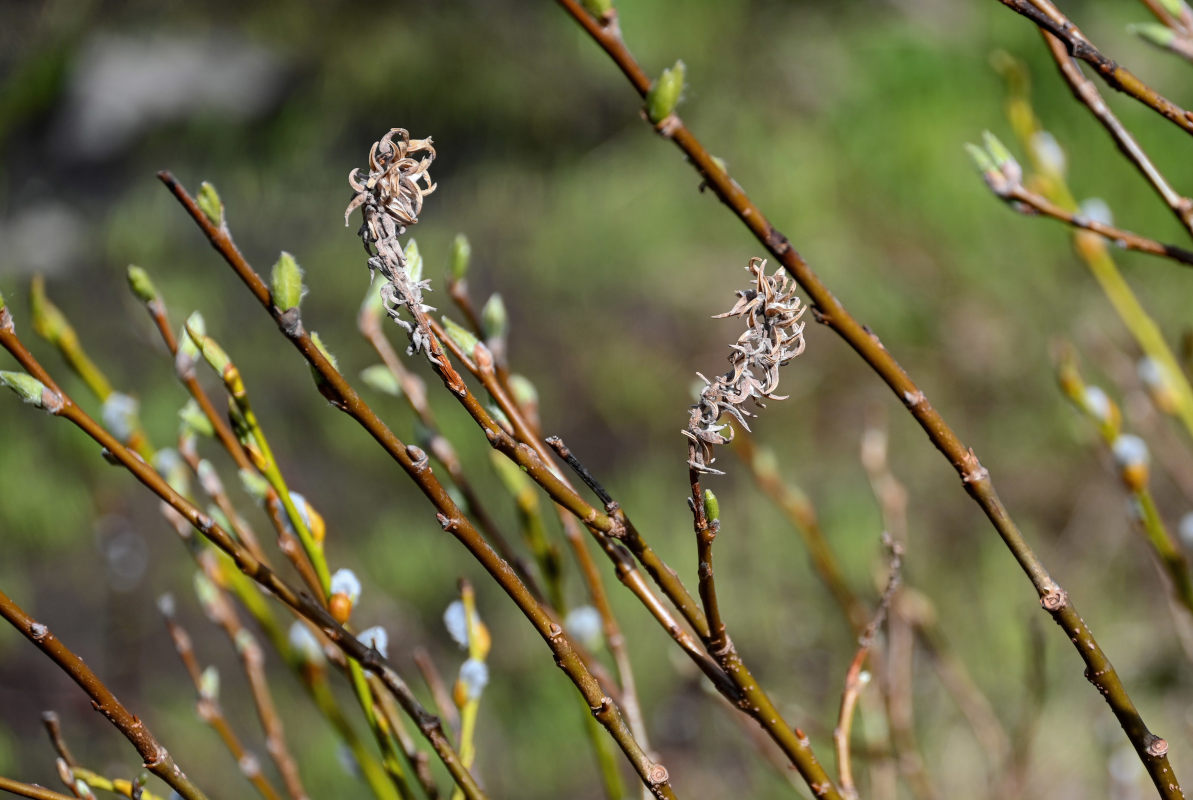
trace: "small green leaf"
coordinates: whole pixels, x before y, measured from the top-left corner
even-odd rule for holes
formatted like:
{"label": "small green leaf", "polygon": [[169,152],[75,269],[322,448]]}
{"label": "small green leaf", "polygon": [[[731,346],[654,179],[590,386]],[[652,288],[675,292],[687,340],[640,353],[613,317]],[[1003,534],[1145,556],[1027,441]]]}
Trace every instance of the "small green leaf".
{"label": "small green leaf", "polygon": [[0,384],[10,389],[15,393],[26,403],[39,408],[45,408],[45,395],[47,391],[47,387],[34,377],[23,372],[5,371],[0,371]]}
{"label": "small green leaf", "polygon": [[444,315],[441,320],[448,335],[457,346],[463,351],[465,355],[471,358],[473,353],[479,342],[475,335],[465,328]]}
{"label": "small green leaf", "polygon": [[209,700],[218,700],[220,689],[220,682],[218,669],[214,665],[210,665],[201,674],[199,685],[199,692],[202,697]]}
{"label": "small green leaf", "polygon": [[656,125],[673,113],[681,98],[684,89],[685,75],[685,66],[683,61],[679,60],[670,68],[663,70],[660,76],[652,85],[646,96],[646,107],[649,119]]}
{"label": "small green leaf", "polygon": [[404,251],[407,273],[414,284],[418,282],[422,279],[423,269],[423,260],[417,244],[413,237],[409,239]]}
{"label": "small green leaf", "polygon": [[146,303],[152,302],[157,299],[158,293],[146,270],[138,266],[130,265],[127,270],[127,278],[130,287],[136,297]]}
{"label": "small green leaf", "polygon": [[509,378],[509,386],[515,402],[521,408],[533,408],[538,406],[539,400],[537,389],[529,379],[519,374],[512,374]]}
{"label": "small green leaf", "polygon": [[612,10],[613,6],[611,0],[582,0],[584,7],[595,17],[599,19]]}
{"label": "small green leaf", "polygon": [[384,364],[375,364],[362,371],[359,375],[365,384],[378,391],[396,397],[401,397],[401,390],[399,382],[390,370]]}
{"label": "small green leaf", "polygon": [[452,280],[456,281],[463,280],[468,272],[471,256],[471,246],[465,235],[461,233],[456,236],[452,244],[450,267],[450,275]]}
{"label": "small green leaf", "polygon": [[231,364],[231,360],[225,351],[210,337],[201,332],[202,322],[195,319],[197,312],[189,317],[185,325],[186,333],[207,362],[217,374],[222,376],[227,368]]}
{"label": "small green leaf", "polygon": [[322,355],[331,363],[332,367],[338,371],[338,363],[335,357],[325,346],[317,332],[313,331],[310,334],[311,340]]}
{"label": "small green leaf", "polygon": [[247,494],[259,502],[263,502],[270,490],[270,486],[267,480],[257,472],[247,469],[242,469],[239,473],[241,484]]}
{"label": "small green leaf", "polygon": [[481,322],[486,338],[500,340],[507,336],[509,327],[508,314],[500,293],[494,293],[483,307],[481,315]]}
{"label": "small green leaf", "polygon": [[190,399],[179,411],[178,414],[184,430],[196,434],[206,437],[214,436],[214,429],[210,420],[202,411],[194,399]]}
{"label": "small green leaf", "polygon": [[1127,26],[1127,31],[1158,47],[1165,49],[1169,48],[1176,37],[1175,31],[1164,25],[1157,23],[1141,23]]}
{"label": "small green leaf", "polygon": [[997,171],[993,161],[987,152],[982,148],[971,143],[967,143],[964,148],[979,172],[983,173]]}
{"label": "small green leaf", "polygon": [[303,282],[303,273],[301,268],[290,253],[282,251],[278,260],[273,266],[271,274],[271,294],[275,306],[283,312],[298,307],[306,291]]}
{"label": "small green leaf", "polygon": [[706,517],[710,522],[720,520],[719,507],[719,503],[716,497],[712,491],[706,489],[704,492],[704,500]]}
{"label": "small green leaf", "polygon": [[196,202],[200,209],[212,224],[217,227],[222,227],[224,223],[224,207],[216,188],[210,183],[205,181],[201,183]]}

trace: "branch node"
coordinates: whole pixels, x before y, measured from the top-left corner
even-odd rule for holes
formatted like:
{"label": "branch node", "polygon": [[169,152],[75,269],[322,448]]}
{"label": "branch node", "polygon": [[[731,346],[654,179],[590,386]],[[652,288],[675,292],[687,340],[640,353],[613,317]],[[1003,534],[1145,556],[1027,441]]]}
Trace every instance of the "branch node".
{"label": "branch node", "polygon": [[1041,604],[1044,609],[1051,613],[1059,612],[1068,606],[1068,595],[1061,587],[1053,585],[1041,597]]}

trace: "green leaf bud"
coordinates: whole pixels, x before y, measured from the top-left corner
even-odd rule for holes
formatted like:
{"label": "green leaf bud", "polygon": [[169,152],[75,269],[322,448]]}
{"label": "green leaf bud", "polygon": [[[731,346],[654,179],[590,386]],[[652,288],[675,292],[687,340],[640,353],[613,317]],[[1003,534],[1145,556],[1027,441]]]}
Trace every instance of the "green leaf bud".
{"label": "green leaf bud", "polygon": [[479,342],[475,335],[465,328],[444,315],[441,320],[448,335],[452,340],[464,353],[467,357],[471,358],[474,351]]}
{"label": "green leaf bud", "polygon": [[56,405],[60,407],[61,401],[57,394],[51,391],[41,382],[32,376],[23,372],[5,371],[0,371],[0,384],[10,389],[20,397],[23,402],[51,412],[57,409],[51,407]]}
{"label": "green leaf bud", "polygon": [[186,332],[188,336],[208,363],[221,377],[231,364],[231,360],[225,351],[211,338],[202,333],[195,324],[195,314],[191,314],[185,325]]}
{"label": "green leaf bud", "polygon": [[322,355],[331,363],[332,367],[338,371],[338,362],[334,355],[327,349],[317,332],[313,331],[310,334],[311,340]]}
{"label": "green leaf bud", "polygon": [[241,484],[246,493],[255,500],[260,503],[264,501],[267,496],[271,486],[265,478],[255,471],[247,469],[242,469],[239,473]]}
{"label": "green leaf bud", "polygon": [[193,578],[193,588],[205,614],[214,619],[219,600],[219,591],[216,585],[201,571],[195,571]]}
{"label": "green leaf bud", "polygon": [[482,308],[481,317],[482,328],[487,339],[493,339],[502,340],[507,336],[509,328],[508,314],[501,295],[494,292]]}
{"label": "green leaf bud", "polygon": [[524,408],[533,408],[538,406],[539,400],[537,390],[532,382],[524,376],[519,374],[512,374],[509,378],[509,387],[518,406]]}
{"label": "green leaf bud", "polygon": [[201,185],[195,201],[212,225],[219,227],[224,226],[224,206],[216,189],[211,183],[204,181]]}
{"label": "green leaf bud", "polygon": [[155,301],[158,297],[158,293],[146,270],[136,265],[130,265],[127,269],[127,278],[129,286],[135,296],[143,302],[148,303]]}
{"label": "green leaf bud", "polygon": [[719,507],[719,503],[716,497],[712,491],[706,489],[704,492],[704,500],[706,517],[711,522],[720,520]]}
{"label": "green leaf bud", "polygon": [[178,412],[183,430],[188,432],[206,437],[212,437],[215,432],[211,422],[202,411],[194,399],[190,399]]}
{"label": "green leaf bud", "polygon": [[217,668],[213,665],[209,665],[202,673],[200,677],[199,688],[199,694],[204,698],[210,700],[215,700],[219,698],[220,684],[219,673]]}
{"label": "green leaf bud", "polygon": [[611,12],[613,8],[611,0],[582,0],[583,6],[595,17],[599,19]]}
{"label": "green leaf bud", "polygon": [[678,60],[673,67],[664,70],[648,91],[646,99],[646,107],[648,116],[651,122],[658,124],[673,113],[679,102],[684,89],[685,75],[685,66],[682,60]]}
{"label": "green leaf bud", "polygon": [[367,368],[360,373],[362,381],[375,390],[396,397],[401,397],[401,390],[399,382],[390,370],[384,364],[376,364]]}
{"label": "green leaf bud", "polygon": [[404,250],[404,255],[406,262],[407,273],[414,284],[422,279],[423,269],[423,259],[415,239],[412,237],[408,241]]}
{"label": "green leaf bud", "polygon": [[993,161],[989,155],[983,148],[971,143],[965,143],[965,149],[977,169],[981,173],[996,172],[997,170]]}
{"label": "green leaf bud", "polygon": [[452,243],[450,267],[450,276],[453,281],[463,280],[468,272],[471,256],[471,246],[465,235],[461,233],[456,236]]}
{"label": "green leaf bud", "polygon": [[1169,48],[1176,37],[1175,31],[1165,25],[1158,23],[1140,23],[1126,26],[1129,32],[1158,47],[1165,49]]}
{"label": "green leaf bud", "polygon": [[369,319],[376,320],[383,313],[384,307],[381,295],[381,289],[386,283],[384,279],[374,277],[370,284],[365,297],[362,302],[360,312],[361,320]]}
{"label": "green leaf bud", "polygon": [[1160,0],[1164,7],[1170,14],[1179,19],[1181,18],[1188,8],[1184,0]]}
{"label": "green leaf bud", "polygon": [[283,312],[299,306],[306,291],[303,281],[303,273],[301,268],[290,253],[282,251],[279,258],[272,268],[271,277],[271,295],[275,306]]}

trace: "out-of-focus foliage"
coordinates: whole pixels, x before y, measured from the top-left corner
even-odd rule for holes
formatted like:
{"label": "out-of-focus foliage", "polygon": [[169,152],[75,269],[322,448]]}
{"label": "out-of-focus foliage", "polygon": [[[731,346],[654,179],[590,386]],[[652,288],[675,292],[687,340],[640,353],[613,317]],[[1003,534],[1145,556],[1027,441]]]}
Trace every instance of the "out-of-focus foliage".
{"label": "out-of-focus foliage", "polygon": [[[350,376],[376,361],[353,327],[369,278],[358,240],[341,223],[350,168],[361,165],[368,144],[393,125],[435,139],[437,189],[415,230],[434,291],[429,301],[450,314],[444,284],[454,235],[463,230],[474,248],[469,280],[479,303],[499,289],[509,312],[511,361],[538,386],[546,433],[558,433],[593,468],[666,558],[694,585],[695,555],[687,509],[684,425],[695,373],[721,370],[736,328],[707,318],[729,308],[758,244],[706,193],[672,147],[652,134],[621,75],[552,3],[243,4],[41,3],[6,9],[0,51],[0,290],[27,331],[26,284],[36,270],[118,389],[140,397],[145,425],[158,447],[171,445],[184,396],[142,310],[124,288],[127,264],[143,265],[167,299],[176,326],[195,308],[237,362],[288,477],[327,517],[330,563],[354,568],[368,588],[354,619],[387,624],[397,662],[411,671],[408,647],[423,643],[452,665],[458,656],[438,621],[461,573],[472,578],[493,637],[490,685],[480,723],[478,769],[496,797],[597,797],[598,787],[571,690],[515,610],[442,533],[416,491],[350,421],[325,406],[301,363],[153,177],[167,167],[191,188],[216,183],[241,248],[262,272],[286,249],[303,265],[309,290],[302,311]],[[1180,242],[1177,225],[1060,83],[1033,28],[995,2],[642,2],[621,8],[621,30],[652,72],[684,60],[688,87],[680,112],[855,314],[877,332],[991,470],[1010,509],[1073,596],[1155,729],[1175,742],[1186,738],[1192,683],[1166,614],[1164,592],[1090,432],[1054,388],[1048,342],[1069,336],[1092,360],[1086,370],[1135,387],[1130,342],[1070,250],[1060,225],[1015,217],[990,197],[960,148],[985,128],[1008,131],[990,52],[1000,47],[1029,62],[1042,121],[1067,148],[1074,190],[1110,199],[1122,226]],[[160,591],[190,584],[190,565],[150,499],[75,432],[6,399],[0,405],[0,587],[54,627],[155,728],[191,775],[221,797],[245,795],[230,758],[193,718],[191,693],[151,602]],[[810,323],[807,350],[783,378],[792,399],[771,404],[755,428],[812,498],[853,585],[872,599],[881,523],[856,451],[864,417],[876,407],[890,416],[892,468],[911,490],[906,582],[933,600],[945,631],[1011,731],[1027,712],[1031,627],[1043,621],[1030,586],[901,405],[842,343]],[[727,478],[712,480],[721,506],[718,583],[733,635],[768,687],[825,753],[852,638],[786,525],[726,451]],[[790,796],[653,624],[608,576],[630,646],[654,741],[683,797]],[[56,707],[72,743],[91,764],[136,766],[135,755],[46,661],[8,630],[0,630],[0,771],[52,784],[53,753],[37,732],[39,711]],[[1123,742],[1064,638],[1046,630],[1047,695],[1036,737],[1051,744],[1036,761],[1034,794],[1099,795]],[[927,667],[917,673],[917,713],[928,770],[951,797],[983,784],[981,751]],[[1187,107],[1189,68],[1124,33],[1142,7],[1085,3],[1081,22],[1091,38]],[[334,744],[290,678],[278,678],[289,731],[313,795],[346,796]],[[1174,342],[1187,324],[1189,275],[1170,264],[1123,254],[1124,271]],[[1179,188],[1193,186],[1187,139],[1128,102],[1110,99]],[[502,497],[478,431],[450,404],[439,403],[444,425],[485,488]],[[408,411],[377,392],[370,398],[407,440],[415,439]],[[1188,501],[1164,481],[1155,486],[1167,517],[1178,519]],[[226,642],[201,640],[201,657],[236,672]],[[69,392],[86,394],[42,347]],[[1177,774],[1190,772],[1186,748],[1173,747]],[[181,610],[201,627],[193,601]]]}

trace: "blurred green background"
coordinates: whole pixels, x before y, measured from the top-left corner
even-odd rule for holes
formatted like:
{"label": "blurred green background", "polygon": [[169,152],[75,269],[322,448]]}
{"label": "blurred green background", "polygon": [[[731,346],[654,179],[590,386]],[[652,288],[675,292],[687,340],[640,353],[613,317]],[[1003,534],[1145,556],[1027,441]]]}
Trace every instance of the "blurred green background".
{"label": "blurred green background", "polygon": [[[52,2],[6,5],[0,52],[0,287],[28,341],[27,282],[37,271],[117,387],[138,396],[153,442],[169,447],[184,394],[144,312],[124,288],[127,264],[145,266],[167,298],[175,325],[196,308],[239,365],[291,483],[326,515],[331,565],[353,567],[367,587],[354,622],[387,626],[396,663],[414,677],[409,648],[426,645],[449,676],[462,659],[439,623],[459,576],[472,578],[494,636],[492,683],[481,710],[478,771],[495,798],[600,797],[573,691],[511,604],[438,528],[428,506],[363,433],[315,393],[307,369],[153,176],[168,167],[193,191],[205,179],[219,187],[238,244],[261,271],[285,248],[307,269],[304,316],[353,375],[376,360],[353,326],[369,280],[359,242],[341,223],[349,170],[364,163],[369,144],[393,125],[436,139],[438,188],[414,230],[435,284],[429,302],[452,314],[442,283],[452,236],[464,231],[473,243],[473,297],[500,291],[512,315],[511,362],[540,389],[545,432],[560,434],[608,486],[656,548],[695,587],[695,556],[688,510],[683,426],[695,373],[721,370],[737,325],[708,318],[729,308],[759,246],[638,116],[638,101],[610,62],[553,3],[183,4]],[[1098,441],[1056,389],[1048,347],[1057,336],[1076,341],[1086,369],[1132,412],[1140,406],[1133,345],[1055,223],[1017,218],[991,197],[961,150],[987,127],[1012,142],[990,53],[1003,48],[1031,65],[1037,111],[1068,152],[1074,192],[1108,199],[1123,227],[1181,243],[1181,230],[1060,81],[1033,27],[993,1],[859,0],[847,3],[632,0],[619,7],[626,41],[651,73],[682,57],[689,70],[683,117],[856,315],[874,329],[988,468],[1013,515],[1082,611],[1154,730],[1169,739],[1176,773],[1190,775],[1193,684],[1157,574]],[[951,471],[893,397],[841,341],[810,323],[807,352],[784,370],[786,399],[763,412],[755,431],[814,502],[851,583],[870,601],[881,565],[879,514],[856,452],[867,415],[889,416],[892,468],[910,490],[907,583],[933,601],[944,631],[1010,731],[1032,714],[1033,631],[1040,629],[1047,684],[1032,739],[1031,797],[1126,797],[1147,782],[1069,644],[1040,611],[1033,591]],[[173,590],[204,660],[224,669],[225,700],[253,747],[264,755],[230,648],[203,620],[190,591],[192,566],[149,497],[75,430],[6,398],[0,404],[0,586],[86,658],[215,797],[246,796],[250,789],[193,709],[193,693],[155,610],[155,597]],[[830,763],[828,741],[853,640],[784,520],[727,450],[728,477],[709,480],[721,499],[718,580],[734,639],[772,694]],[[793,792],[753,750],[661,632],[605,571],[627,635],[653,739],[681,797],[781,797]],[[137,756],[34,647],[0,629],[0,774],[55,785],[53,756],[37,715],[53,707],[83,763],[128,777]],[[947,796],[976,796],[988,787],[981,749],[924,660],[916,663],[916,715],[926,768]],[[1184,107],[1193,103],[1190,67],[1127,35],[1125,25],[1148,17],[1140,3],[1066,3],[1089,37]],[[288,675],[275,681],[307,786],[318,797],[362,796],[366,789],[341,769],[334,740]],[[1175,265],[1124,253],[1124,273],[1175,343],[1188,324],[1189,276]],[[1187,139],[1144,109],[1115,96],[1109,100],[1179,189],[1193,187]],[[437,409],[474,474],[512,530],[514,512],[489,470],[486,442],[454,406],[436,393]],[[1162,474],[1154,482],[1164,516],[1175,526],[1189,503]],[[402,402],[370,394],[400,436],[412,439],[412,418]],[[36,349],[76,399],[87,395],[46,345]],[[1187,451],[1180,432],[1162,423],[1147,428]],[[568,590],[580,602],[579,580],[569,561]]]}

